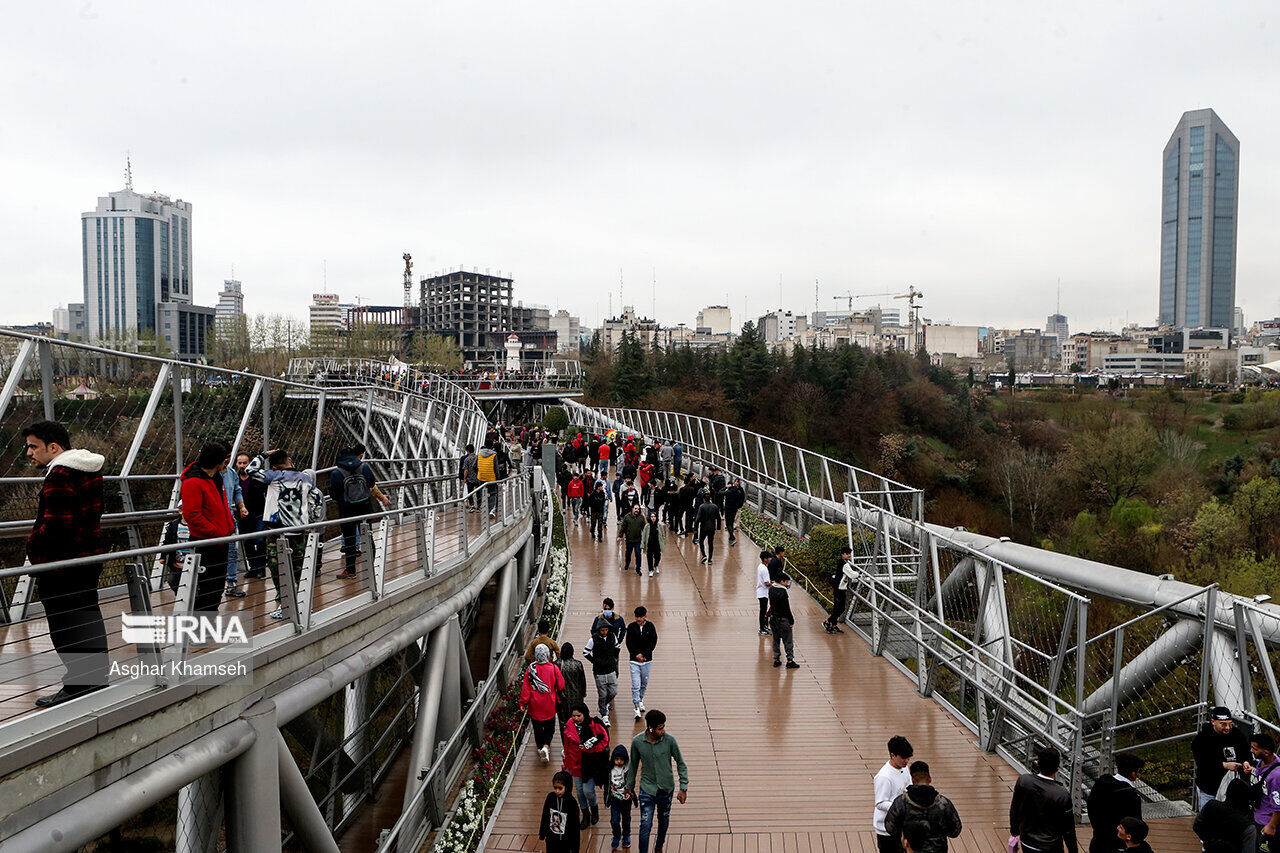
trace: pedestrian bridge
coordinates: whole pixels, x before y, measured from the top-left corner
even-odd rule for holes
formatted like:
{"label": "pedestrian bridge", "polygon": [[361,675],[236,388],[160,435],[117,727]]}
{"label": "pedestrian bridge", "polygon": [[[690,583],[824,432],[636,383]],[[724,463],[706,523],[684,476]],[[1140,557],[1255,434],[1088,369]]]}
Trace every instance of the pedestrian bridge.
{"label": "pedestrian bridge", "polygon": [[[222,684],[116,678],[106,689],[52,708],[35,709],[34,697],[55,689],[63,671],[49,640],[41,595],[22,556],[39,480],[10,453],[1,478],[4,615],[0,707],[0,850],[75,850],[100,840],[154,838],[163,850],[418,850],[450,816],[450,797],[490,710],[514,673],[548,584],[553,506],[548,481],[534,469],[499,484],[495,512],[470,513],[454,475],[461,445],[480,442],[488,425],[473,392],[445,377],[295,371],[279,380],[7,334],[0,336],[0,426],[9,441],[23,424],[47,416],[66,422],[77,442],[107,455],[105,531],[112,551],[99,587],[114,660],[196,659],[206,650],[123,643],[120,612],[189,612],[199,559],[161,541],[161,528],[176,515],[175,475],[205,440],[227,438],[239,450],[286,446],[323,481],[338,448],[362,440],[393,507],[363,518],[357,578],[337,579],[342,560],[333,519],[286,530],[304,541],[297,572],[281,570],[280,606],[270,580],[249,581],[247,596],[222,606],[250,614],[252,680]],[[1160,849],[1192,849],[1188,828],[1189,738],[1211,704],[1228,704],[1254,725],[1274,727],[1276,610],[1249,600],[928,524],[921,492],[829,458],[721,423],[674,413],[590,408],[562,399],[575,425],[682,442],[686,468],[721,467],[744,482],[761,537],[803,536],[820,524],[843,524],[855,549],[852,601],[843,637],[816,631],[826,593],[799,564],[791,568],[813,596],[796,593],[800,671],[769,668],[754,632],[754,544],[746,536],[707,567],[690,560],[689,543],[675,541],[657,579],[618,574],[616,552],[570,526],[572,577],[562,637],[580,641],[601,597],[648,606],[662,634],[648,706],[665,710],[691,761],[691,801],[674,812],[672,849],[862,849],[868,845],[870,779],[890,734],[906,733],[967,822],[959,850],[1003,850],[1000,825],[1012,779],[1038,744],[1054,744],[1064,753],[1064,777],[1078,803],[1118,750],[1136,751],[1163,770],[1144,790]],[[535,849],[536,818],[550,775],[525,751],[483,842],[491,849]],[[624,743],[637,730],[623,712],[614,718],[614,736]],[[93,395],[73,400],[61,392],[87,376]],[[166,564],[180,566],[176,585],[167,584]]]}

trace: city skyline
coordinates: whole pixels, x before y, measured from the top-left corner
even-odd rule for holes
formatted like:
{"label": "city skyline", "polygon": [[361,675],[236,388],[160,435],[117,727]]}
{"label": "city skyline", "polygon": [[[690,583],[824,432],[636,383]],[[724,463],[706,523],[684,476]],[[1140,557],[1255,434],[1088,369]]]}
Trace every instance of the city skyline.
{"label": "city skyline", "polygon": [[[306,315],[310,293],[326,289],[353,301],[398,304],[402,252],[413,252],[419,278],[460,266],[512,275],[522,301],[566,309],[591,327],[626,303],[676,324],[717,303],[731,306],[736,323],[774,309],[832,310],[843,293],[924,290],[924,317],[1014,327],[1036,325],[1053,308],[1062,278],[1062,309],[1076,329],[1155,323],[1160,271],[1160,171],[1151,154],[1183,111],[1213,107],[1250,148],[1239,191],[1238,303],[1249,321],[1280,314],[1275,285],[1280,262],[1264,250],[1280,212],[1280,154],[1267,144],[1280,128],[1260,105],[1276,80],[1270,6],[1255,3],[1207,21],[1188,3],[1119,10],[1097,3],[1072,15],[1002,6],[985,18],[939,7],[923,23],[910,10],[760,7],[729,20],[708,9],[603,10],[571,4],[546,17],[512,3],[488,21],[462,10],[386,5],[383,14],[357,20],[320,16],[306,32],[294,33],[290,14],[269,8],[253,33],[211,7],[178,10],[166,25],[144,15],[146,3],[97,8],[54,4],[15,12],[2,60],[18,84],[0,94],[9,121],[0,152],[25,167],[10,183],[15,197],[34,201],[6,209],[0,259],[17,282],[2,321],[47,320],[55,306],[80,301],[80,240],[73,221],[91,199],[123,186],[124,153],[133,151],[136,187],[190,200],[200,209],[200,240],[192,246],[197,301],[209,305],[234,264],[250,312]],[[77,86],[107,46],[136,35],[157,46],[148,54],[123,58],[113,72],[130,98]],[[1228,61],[1187,61],[1183,53],[1206,38],[1229,38],[1239,44]],[[187,126],[181,146],[141,130],[163,119]],[[165,25],[201,35],[182,46],[164,40]],[[463,47],[478,40],[502,60],[480,61]],[[425,53],[378,48],[418,40],[434,45]],[[819,12],[830,26],[808,28],[804,11]],[[226,68],[228,48],[247,60]],[[667,38],[676,19],[683,37]]]}

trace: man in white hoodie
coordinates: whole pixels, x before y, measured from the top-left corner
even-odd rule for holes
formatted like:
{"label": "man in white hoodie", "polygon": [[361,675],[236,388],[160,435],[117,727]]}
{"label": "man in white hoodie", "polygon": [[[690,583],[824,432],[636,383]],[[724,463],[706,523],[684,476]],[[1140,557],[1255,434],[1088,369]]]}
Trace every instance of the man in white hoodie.
{"label": "man in white hoodie", "polygon": [[[72,449],[67,427],[54,421],[39,421],[22,430],[27,456],[35,466],[48,469],[40,493],[32,529],[27,541],[27,553],[32,566],[103,554],[103,543],[100,525],[103,489],[102,471],[104,456],[81,449]],[[48,625],[50,638],[66,669],[60,691],[37,699],[36,707],[48,707],[106,687],[109,664],[105,628],[98,598],[98,579],[104,567],[99,561],[35,574]]]}
{"label": "man in white hoodie", "polygon": [[874,801],[873,824],[879,853],[899,853],[901,849],[899,838],[890,835],[886,827],[886,817],[894,800],[905,791],[911,781],[908,766],[913,755],[913,749],[907,738],[896,734],[888,742],[889,759],[874,776]]}

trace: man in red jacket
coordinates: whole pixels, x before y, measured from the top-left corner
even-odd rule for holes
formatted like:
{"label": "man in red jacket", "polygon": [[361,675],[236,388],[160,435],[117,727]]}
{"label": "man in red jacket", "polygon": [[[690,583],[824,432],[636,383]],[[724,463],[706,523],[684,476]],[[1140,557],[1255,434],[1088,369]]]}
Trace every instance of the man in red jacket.
{"label": "man in red jacket", "polygon": [[[48,469],[40,491],[33,527],[27,541],[27,554],[33,566],[104,553],[99,519],[102,513],[102,471],[104,456],[81,449],[72,449],[67,427],[54,421],[39,421],[22,430],[26,454],[34,465]],[[106,686],[109,667],[106,633],[97,590],[102,563],[91,564],[50,570],[36,575],[38,592],[44,608],[50,639],[66,668],[61,690],[35,700],[36,707],[50,707]]]}
{"label": "man in red jacket", "polygon": [[222,476],[230,462],[230,448],[219,442],[210,442],[203,446],[196,461],[185,470],[181,477],[181,512],[188,529],[194,552],[200,557],[194,604],[195,612],[214,612],[219,609],[225,584],[228,555],[228,543],[199,546],[198,541],[226,537],[234,534],[234,521],[226,499]]}

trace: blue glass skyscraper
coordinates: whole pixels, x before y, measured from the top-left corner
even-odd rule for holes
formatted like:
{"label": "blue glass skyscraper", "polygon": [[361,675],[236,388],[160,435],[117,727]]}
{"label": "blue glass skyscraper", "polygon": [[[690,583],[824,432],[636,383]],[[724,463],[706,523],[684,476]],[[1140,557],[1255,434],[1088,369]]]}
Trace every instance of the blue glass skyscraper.
{"label": "blue glass skyscraper", "polygon": [[1238,196],[1238,140],[1211,108],[1184,113],[1163,152],[1162,219],[1159,322],[1179,328],[1191,327],[1231,328],[1235,301],[1236,251]]}

